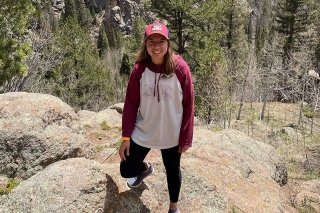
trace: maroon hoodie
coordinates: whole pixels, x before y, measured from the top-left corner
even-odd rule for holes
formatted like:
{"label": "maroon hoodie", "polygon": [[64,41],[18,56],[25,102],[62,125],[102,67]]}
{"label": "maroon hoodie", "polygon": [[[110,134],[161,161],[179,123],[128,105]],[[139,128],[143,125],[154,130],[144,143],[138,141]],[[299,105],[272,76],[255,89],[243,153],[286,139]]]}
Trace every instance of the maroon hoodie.
{"label": "maroon hoodie", "polygon": [[145,147],[163,149],[170,148],[178,145],[182,148],[192,146],[192,142],[194,122],[194,92],[190,68],[180,55],[174,55],[174,60],[176,67],[175,72],[172,76],[168,77],[163,74],[164,69],[163,65],[154,65],[151,61],[136,63],[132,71],[128,84],[122,119],[122,137],[131,137],[134,142]]}

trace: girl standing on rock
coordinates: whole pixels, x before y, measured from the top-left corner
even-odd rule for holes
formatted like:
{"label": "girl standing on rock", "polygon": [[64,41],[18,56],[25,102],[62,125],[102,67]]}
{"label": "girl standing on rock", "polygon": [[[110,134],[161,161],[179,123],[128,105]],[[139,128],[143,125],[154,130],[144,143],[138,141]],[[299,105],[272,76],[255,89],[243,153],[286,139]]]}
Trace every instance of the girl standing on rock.
{"label": "girl standing on rock", "polygon": [[194,93],[191,75],[189,67],[182,57],[174,54],[170,47],[169,32],[165,24],[158,21],[146,26],[145,31],[145,39],[140,53],[132,71],[130,77],[128,84],[122,119],[122,143],[119,150],[119,154],[121,159],[120,168],[121,176],[127,178],[127,185],[131,188],[139,187],[145,177],[150,175],[154,169],[150,163],[143,162],[151,148],[161,150],[162,158],[166,171],[168,189],[170,198],[169,213],[176,213],[180,212],[177,206],[178,202],[181,184],[181,177],[180,162],[181,154],[187,150],[192,144],[194,121]]}

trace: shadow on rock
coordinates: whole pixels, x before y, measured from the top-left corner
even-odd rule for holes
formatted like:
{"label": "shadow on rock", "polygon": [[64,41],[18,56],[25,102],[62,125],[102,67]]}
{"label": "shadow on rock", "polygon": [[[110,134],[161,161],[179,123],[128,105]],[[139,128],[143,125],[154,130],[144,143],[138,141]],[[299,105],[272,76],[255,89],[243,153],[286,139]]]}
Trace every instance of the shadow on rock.
{"label": "shadow on rock", "polygon": [[119,212],[124,213],[128,212],[133,213],[138,213],[142,212],[145,213],[149,213],[152,211],[145,206],[140,198],[144,190],[149,188],[143,183],[142,182],[141,186],[135,189],[132,189],[119,193],[118,187],[114,181],[113,180],[111,176],[107,175],[106,176],[107,181],[106,188],[106,192],[105,203],[103,212],[106,213],[114,213]]}

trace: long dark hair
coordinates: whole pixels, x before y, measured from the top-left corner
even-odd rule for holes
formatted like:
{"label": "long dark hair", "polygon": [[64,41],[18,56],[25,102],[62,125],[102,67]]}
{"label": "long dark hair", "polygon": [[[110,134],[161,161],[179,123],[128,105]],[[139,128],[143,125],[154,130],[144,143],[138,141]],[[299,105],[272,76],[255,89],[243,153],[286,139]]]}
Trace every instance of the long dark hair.
{"label": "long dark hair", "polygon": [[[174,54],[173,51],[170,46],[170,42],[171,41],[167,40],[168,44],[168,48],[163,60],[164,70],[164,74],[168,76],[172,75],[175,71],[175,65],[173,57]],[[143,43],[142,47],[137,57],[136,63],[143,62],[144,62],[148,60],[151,60],[151,56],[148,54],[146,44],[146,39]]]}

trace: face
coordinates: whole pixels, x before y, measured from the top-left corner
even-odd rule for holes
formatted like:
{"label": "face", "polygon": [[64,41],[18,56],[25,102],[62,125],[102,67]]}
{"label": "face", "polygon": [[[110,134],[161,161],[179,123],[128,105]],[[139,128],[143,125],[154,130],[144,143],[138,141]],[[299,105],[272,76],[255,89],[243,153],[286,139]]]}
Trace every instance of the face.
{"label": "face", "polygon": [[153,34],[148,37],[146,41],[146,45],[148,54],[150,55],[153,63],[156,64],[162,64],[163,62],[164,57],[168,49],[168,43],[167,39],[163,36],[159,34]]}

